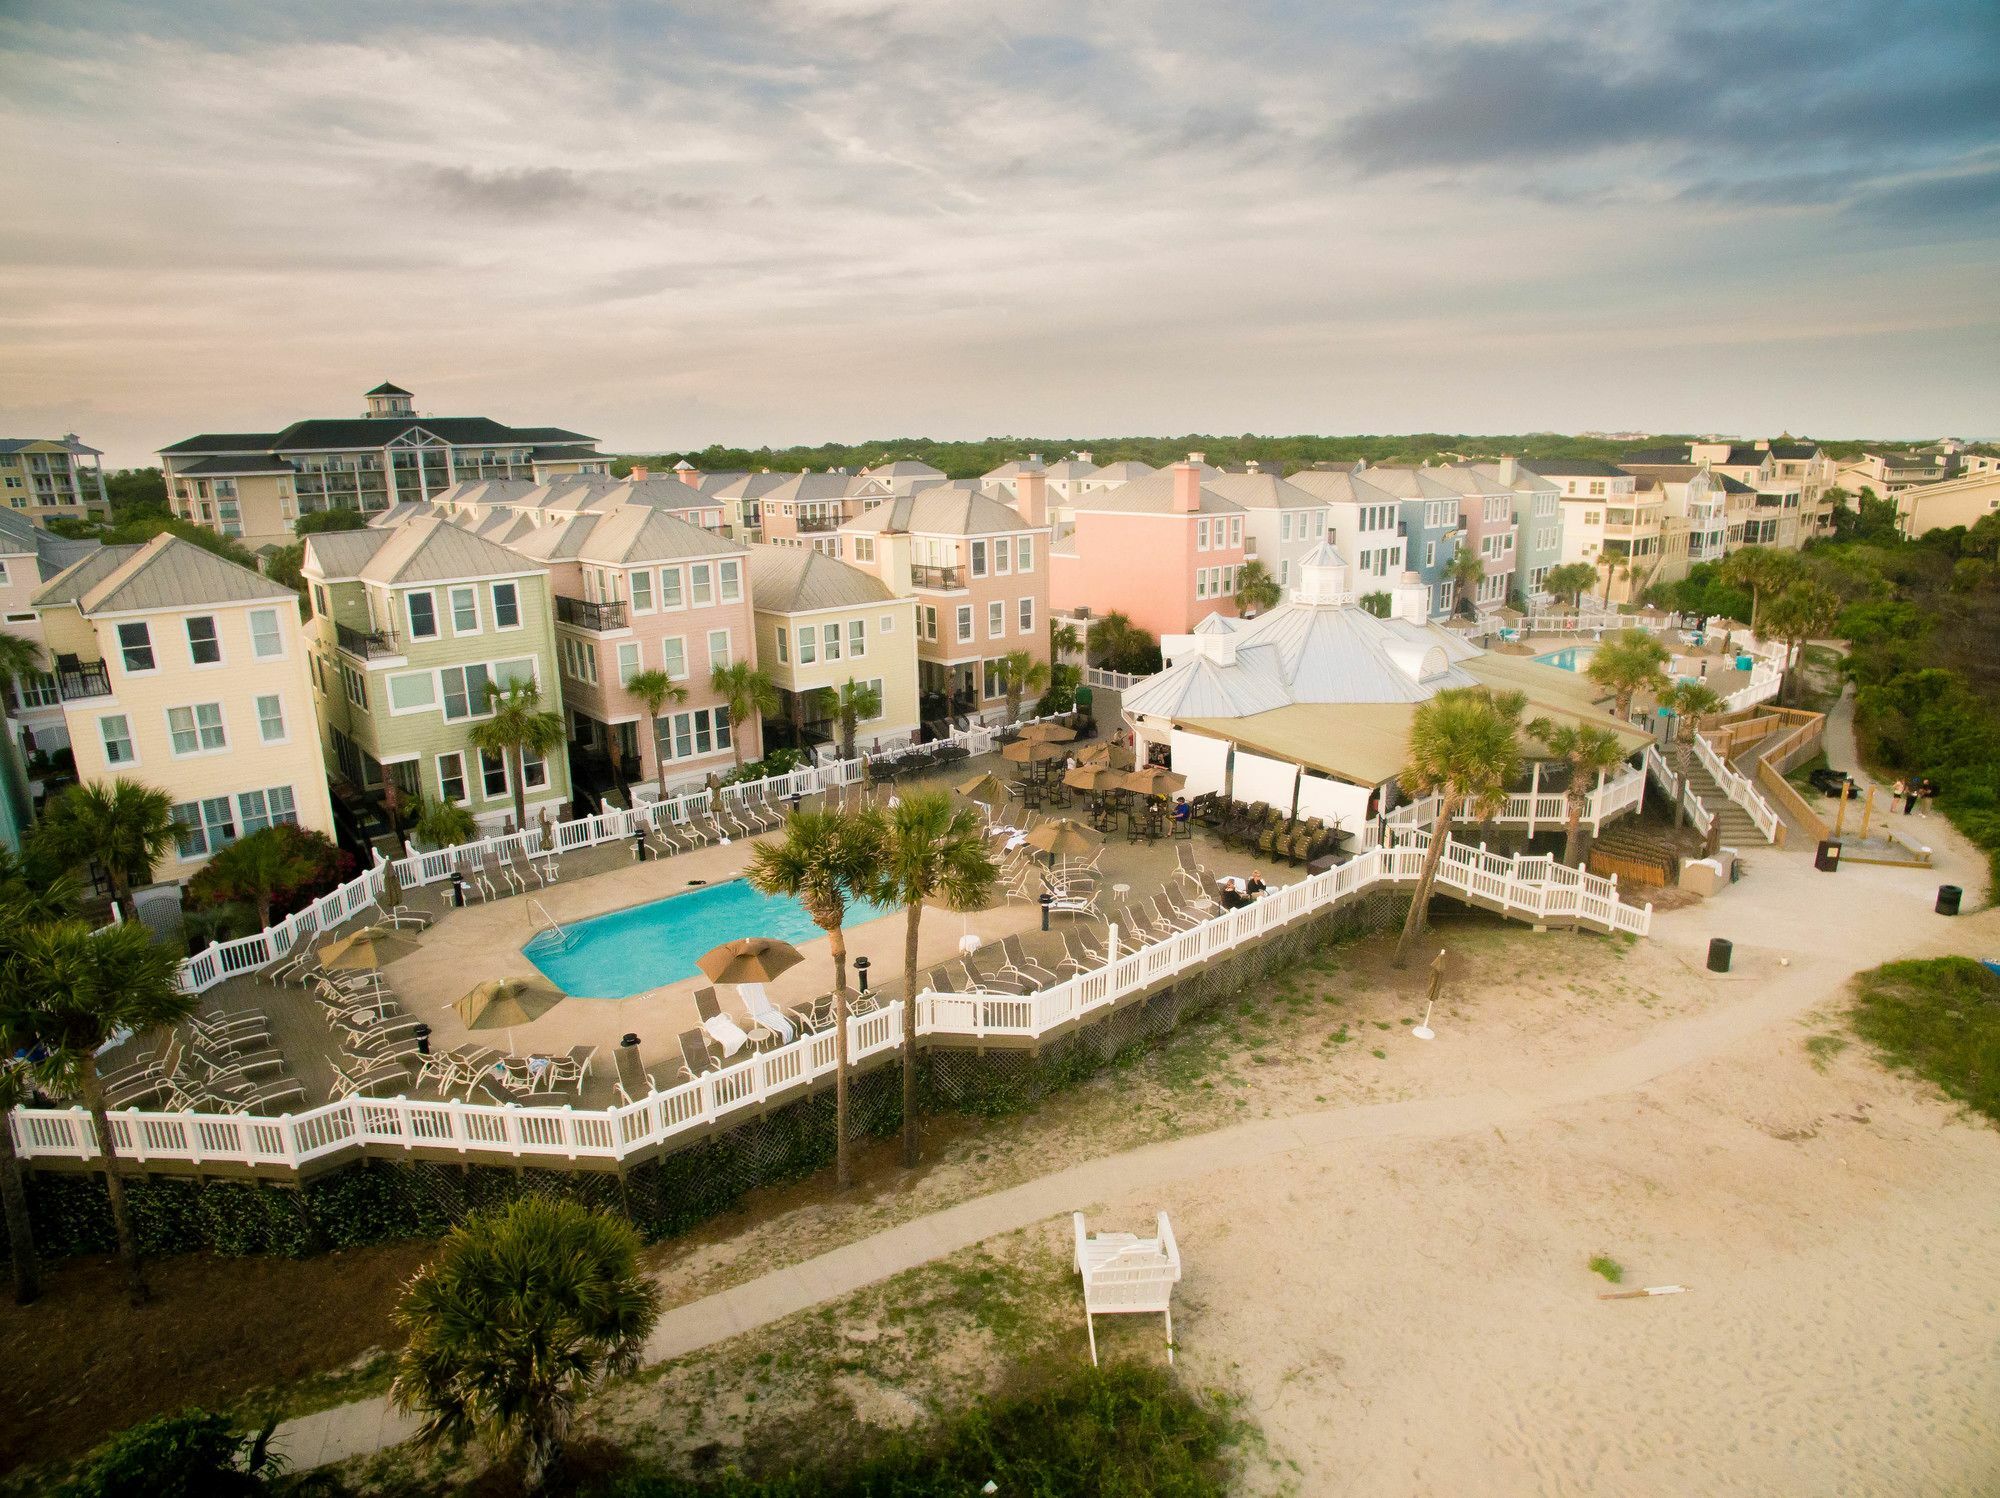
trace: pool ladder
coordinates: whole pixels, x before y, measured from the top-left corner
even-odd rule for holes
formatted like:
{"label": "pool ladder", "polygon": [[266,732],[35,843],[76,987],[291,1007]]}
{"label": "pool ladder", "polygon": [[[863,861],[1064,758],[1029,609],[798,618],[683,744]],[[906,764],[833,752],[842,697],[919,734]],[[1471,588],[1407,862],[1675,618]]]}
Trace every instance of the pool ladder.
{"label": "pool ladder", "polygon": [[566,950],[574,938],[548,911],[538,898],[530,898],[529,903],[531,908],[538,913],[546,924],[537,930],[535,936],[530,939],[530,944],[540,941],[543,937],[553,935],[555,939],[554,945],[559,950]]}

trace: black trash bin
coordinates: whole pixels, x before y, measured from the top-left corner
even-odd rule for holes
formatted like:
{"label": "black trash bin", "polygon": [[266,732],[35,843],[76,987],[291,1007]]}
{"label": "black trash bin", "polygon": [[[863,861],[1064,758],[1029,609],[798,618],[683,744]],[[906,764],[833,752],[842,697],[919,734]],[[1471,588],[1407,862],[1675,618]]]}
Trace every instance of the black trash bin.
{"label": "black trash bin", "polygon": [[1935,904],[1935,912],[1942,915],[1953,916],[1959,914],[1963,891],[1959,886],[1947,884],[1939,887]]}
{"label": "black trash bin", "polygon": [[414,1027],[413,1032],[416,1042],[418,1053],[425,1056],[431,1055],[430,1042],[433,1028],[426,1023],[420,1023]]}
{"label": "black trash bin", "polygon": [[1815,866],[1818,870],[1832,872],[1838,871],[1841,849],[1840,843],[1832,839],[1826,839],[1819,842],[1816,853]]}
{"label": "black trash bin", "polygon": [[1729,939],[1714,938],[1710,941],[1706,966],[1711,972],[1724,973],[1729,972],[1733,951],[1733,944]]}

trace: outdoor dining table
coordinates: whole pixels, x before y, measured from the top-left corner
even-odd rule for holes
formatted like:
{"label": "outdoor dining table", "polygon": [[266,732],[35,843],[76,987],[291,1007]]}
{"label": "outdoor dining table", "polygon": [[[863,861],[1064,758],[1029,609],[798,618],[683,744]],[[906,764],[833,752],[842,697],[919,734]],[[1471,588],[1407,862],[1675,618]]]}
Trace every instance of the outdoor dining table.
{"label": "outdoor dining table", "polygon": [[725,1056],[734,1055],[749,1044],[748,1034],[727,1015],[717,1014],[702,1021],[703,1029],[722,1049]]}

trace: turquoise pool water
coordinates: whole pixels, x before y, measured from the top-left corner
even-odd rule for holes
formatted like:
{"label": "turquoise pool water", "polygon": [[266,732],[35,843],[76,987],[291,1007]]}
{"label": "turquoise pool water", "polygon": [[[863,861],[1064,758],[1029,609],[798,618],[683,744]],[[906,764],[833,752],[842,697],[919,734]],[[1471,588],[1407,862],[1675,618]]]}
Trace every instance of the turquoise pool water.
{"label": "turquoise pool water", "polygon": [[1594,647],[1569,646],[1534,657],[1538,663],[1573,672],[1584,668],[1594,653]]}
{"label": "turquoise pool water", "polygon": [[[742,880],[731,880],[564,926],[563,938],[545,931],[529,941],[521,950],[545,976],[572,997],[619,999],[698,975],[697,958],[714,946],[741,937],[768,936],[797,944],[824,935],[795,898],[764,895]],[[861,902],[849,904],[845,923],[849,928],[890,913],[890,908]]]}

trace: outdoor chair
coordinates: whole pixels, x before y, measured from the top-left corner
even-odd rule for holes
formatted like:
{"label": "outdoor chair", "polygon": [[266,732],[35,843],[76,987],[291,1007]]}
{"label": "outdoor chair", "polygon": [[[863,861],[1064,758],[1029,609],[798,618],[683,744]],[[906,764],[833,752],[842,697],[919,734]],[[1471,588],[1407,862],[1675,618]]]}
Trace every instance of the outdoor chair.
{"label": "outdoor chair", "polygon": [[588,1075],[598,1047],[587,1045],[578,1045],[570,1048],[566,1055],[552,1060],[548,1073],[555,1081],[570,1084],[580,1089],[584,1078]]}
{"label": "outdoor chair", "polygon": [[695,991],[694,1000],[698,1016],[705,1021],[720,1017],[722,1012],[716,991],[713,987],[702,987]]}
{"label": "outdoor chair", "polygon": [[303,985],[308,975],[317,970],[318,962],[315,952],[308,946],[302,944],[294,947],[290,952],[275,960],[269,968],[268,977],[274,981],[287,986],[296,981]]}
{"label": "outdoor chair", "polygon": [[[1011,971],[990,945],[966,956],[965,967],[981,989],[1024,995],[1034,992],[1034,982],[1025,976]],[[983,958],[986,965],[980,965]]]}
{"label": "outdoor chair", "polygon": [[1007,970],[1018,974],[1040,987],[1046,987],[1059,981],[1059,975],[1027,955],[1019,935],[1010,935],[1002,940],[1001,951]]}
{"label": "outdoor chair", "polygon": [[832,996],[828,994],[813,1000],[790,1006],[788,1012],[803,1033],[817,1033],[830,1027],[832,1023]]}
{"label": "outdoor chair", "polygon": [[207,1042],[220,1043],[241,1039],[268,1040],[270,1032],[269,1018],[263,1011],[255,1009],[197,1015],[190,1019],[190,1029]]}
{"label": "outdoor chair", "polygon": [[283,1102],[303,1100],[305,1093],[304,1086],[296,1079],[288,1075],[268,1078],[211,1078],[207,1085],[228,1112],[243,1112],[255,1109],[263,1110]]}
{"label": "outdoor chair", "polygon": [[391,1086],[401,1089],[408,1086],[408,1071],[401,1062],[383,1058],[350,1057],[332,1062],[334,1078],[331,1090],[333,1100],[339,1100],[355,1095],[377,1095],[376,1088]]}
{"label": "outdoor chair", "polygon": [[[620,1045],[614,1052],[616,1075],[614,1091],[621,1104],[628,1106],[657,1091],[657,1087],[643,1065],[636,1045]],[[700,1031],[689,1032],[698,1036]]]}
{"label": "outdoor chair", "polygon": [[375,923],[400,929],[405,927],[420,930],[427,929],[432,923],[432,917],[413,910],[405,904],[398,904],[392,908],[382,906],[378,901],[371,919]]}
{"label": "outdoor chair", "polygon": [[794,1037],[792,1025],[788,1018],[772,1004],[763,985],[754,983],[738,985],[738,993],[751,1020],[779,1037],[781,1043],[789,1043]]}
{"label": "outdoor chair", "polygon": [[682,1076],[688,1080],[693,1080],[716,1069],[718,1060],[707,1034],[698,1028],[680,1033],[679,1044],[682,1056]]}

